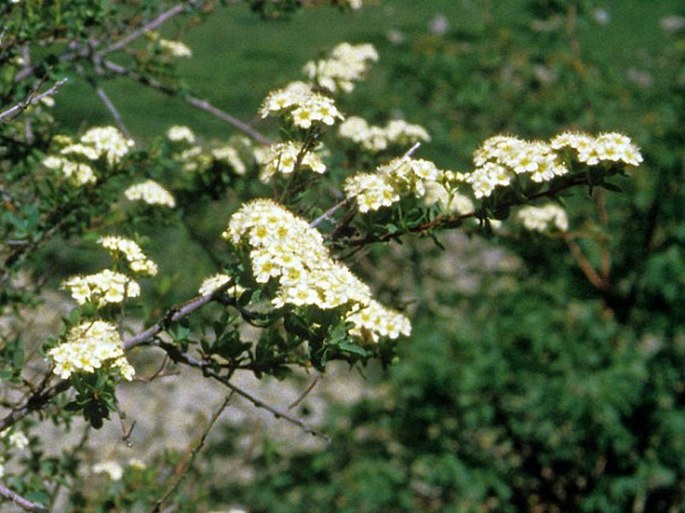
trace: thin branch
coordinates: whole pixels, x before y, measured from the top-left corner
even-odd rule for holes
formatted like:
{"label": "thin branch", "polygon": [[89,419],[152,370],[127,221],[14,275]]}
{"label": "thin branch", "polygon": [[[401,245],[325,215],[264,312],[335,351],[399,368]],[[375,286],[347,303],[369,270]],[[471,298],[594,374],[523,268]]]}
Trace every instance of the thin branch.
{"label": "thin branch", "polygon": [[566,233],[563,238],[576,262],[590,283],[597,289],[601,291],[607,291],[608,287],[607,280],[597,272],[583,252],[579,245]]}
{"label": "thin branch", "polygon": [[196,1],[190,1],[187,6],[183,3],[177,5],[163,12],[155,18],[145,24],[97,53],[96,56],[101,57],[124,48],[148,32],[154,30],[175,16],[185,11],[187,7],[197,3]]}
{"label": "thin branch", "polygon": [[[151,327],[128,339],[124,343],[124,349],[128,350],[153,338],[173,323],[197,310],[208,303],[216,299],[233,285],[226,283],[209,294],[192,299],[169,309],[163,318]],[[65,379],[58,382],[50,388],[46,388],[52,374],[48,374],[37,391],[30,396],[23,405],[15,408],[0,421],[0,431],[14,424],[32,412],[41,408],[47,404],[56,396],[70,388],[70,381]]]}
{"label": "thin branch", "polygon": [[0,484],[0,496],[12,502],[24,510],[32,512],[48,513],[48,509],[46,507],[28,500],[11,490]]}
{"label": "thin branch", "polygon": [[319,373],[312,382],[299,397],[288,406],[288,410],[291,410],[301,403],[311,392],[319,382],[323,379],[323,375]]}
{"label": "thin branch", "polygon": [[310,227],[316,227],[322,222],[326,220],[330,220],[330,216],[336,212],[336,211],[350,203],[352,199],[350,198],[345,198],[345,199],[336,204],[330,208],[322,214],[309,224]]}
{"label": "thin branch", "polygon": [[214,371],[210,363],[200,361],[187,353],[183,352],[176,345],[159,340],[154,340],[149,343],[167,352],[173,361],[187,365],[201,370],[204,375],[216,380],[240,396],[252,403],[255,407],[267,410],[277,418],[281,418],[290,423],[299,427],[306,433],[316,436],[320,436],[327,441],[331,441],[329,437],[309,425],[301,419],[292,415],[286,411],[277,408],[270,405],[230,382],[229,377],[220,374]]}
{"label": "thin branch", "polygon": [[126,351],[152,339],[161,332],[168,328],[173,323],[188,315],[214,300],[232,286],[231,282],[227,282],[213,291],[212,293],[194,298],[184,303],[175,306],[168,310],[162,319],[142,332],[124,341],[123,346]]}
{"label": "thin branch", "polygon": [[22,419],[32,412],[41,408],[47,404],[57,395],[69,389],[71,384],[69,380],[62,380],[51,387],[30,396],[26,402],[20,407],[13,408],[11,412],[0,421],[0,432],[14,424]]}
{"label": "thin branch", "polygon": [[180,463],[174,474],[175,479],[161,498],[155,504],[149,513],[159,513],[163,504],[168,500],[185,477],[188,471],[191,467],[197,455],[203,446],[209,433],[223,412],[227,407],[235,392],[232,391],[224,400],[214,413],[211,418],[208,424],[204,430],[197,444],[193,447],[189,457]]}
{"label": "thin branch", "polygon": [[118,127],[125,136],[126,138],[130,139],[131,135],[124,122],[120,112],[107,94],[102,87],[98,85],[94,85],[95,90],[97,95],[109,111]]}
{"label": "thin branch", "polygon": [[32,105],[36,103],[45,97],[52,96],[66,83],[68,79],[64,78],[55,83],[47,90],[40,94],[36,94],[36,89],[32,90],[28,95],[25,100],[17,104],[1,113],[0,114],[0,122],[7,122],[13,119]]}
{"label": "thin branch", "polygon": [[150,87],[169,96],[181,98],[189,104],[214,116],[246,134],[262,145],[271,145],[272,141],[251,126],[228,113],[214,106],[207,100],[202,99],[189,95],[180,95],[177,90],[167,86],[154,79],[144,76],[108,60],[101,61],[102,66],[112,72],[130,78]]}
{"label": "thin branch", "polygon": [[[599,222],[602,227],[604,234],[608,233],[608,222],[609,224],[606,202],[606,195],[604,189],[596,189],[595,196],[595,201],[598,213]],[[602,251],[601,260],[601,273],[605,280],[609,280],[611,272],[611,248],[610,239],[607,237],[602,237],[600,243]]]}

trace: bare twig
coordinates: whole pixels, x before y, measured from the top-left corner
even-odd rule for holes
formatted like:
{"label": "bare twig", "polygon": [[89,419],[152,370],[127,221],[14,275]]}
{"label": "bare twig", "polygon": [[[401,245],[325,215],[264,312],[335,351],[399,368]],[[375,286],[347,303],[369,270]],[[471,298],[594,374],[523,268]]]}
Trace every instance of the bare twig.
{"label": "bare twig", "polygon": [[13,491],[0,484],[0,497],[1,497],[12,502],[24,510],[32,512],[48,513],[48,509],[46,507],[36,503],[32,502]]}
{"label": "bare twig", "polygon": [[128,350],[147,341],[152,339],[161,332],[168,328],[171,324],[197,310],[208,303],[214,300],[231,287],[231,283],[228,282],[214,290],[212,293],[194,298],[184,303],[175,306],[168,310],[162,319],[144,331],[136,335],[125,340],[123,345],[125,350]]}
{"label": "bare twig", "polygon": [[207,100],[202,99],[189,95],[179,95],[176,90],[167,86],[152,78],[146,77],[120,65],[108,60],[102,60],[101,65],[106,69],[117,74],[128,77],[150,87],[167,95],[181,98],[191,105],[214,116],[246,134],[259,143],[265,145],[271,145],[272,141],[251,126],[228,113],[214,106]]}
{"label": "bare twig", "polygon": [[129,428],[126,421],[126,414],[117,404],[117,413],[120,421],[122,441],[129,447],[131,446],[130,438],[136,425],[136,421],[134,419]]}
{"label": "bare twig", "polygon": [[185,364],[202,371],[203,375],[210,377],[219,382],[240,396],[252,403],[255,407],[267,410],[277,418],[281,418],[290,423],[299,427],[306,433],[316,436],[320,436],[329,442],[329,437],[309,425],[303,420],[290,414],[286,411],[279,409],[268,404],[239,387],[233,384],[228,376],[224,376],[216,372],[209,363],[198,360],[187,353],[182,351],[176,345],[159,340],[154,340],[149,343],[160,348],[169,354],[170,358],[176,362]]}
{"label": "bare twig", "polygon": [[300,404],[311,392],[315,387],[323,378],[323,374],[318,374],[311,383],[299,397],[288,406],[288,410],[291,410]]}
{"label": "bare twig", "polygon": [[66,83],[68,79],[64,78],[55,83],[47,90],[37,95],[37,88],[31,91],[26,98],[26,99],[1,113],[0,114],[0,122],[6,122],[13,119],[28,108],[30,106],[36,103],[45,97],[54,95],[58,90],[61,87]]}
{"label": "bare twig", "polygon": [[70,380],[62,380],[51,387],[40,391],[30,396],[26,402],[21,406],[15,408],[0,421],[0,431],[2,431],[25,417],[32,412],[41,408],[50,402],[54,397],[70,388]]}
{"label": "bare twig", "polygon": [[591,284],[597,289],[601,291],[607,291],[608,287],[607,280],[597,272],[583,252],[579,245],[574,241],[570,235],[564,234],[563,238],[569,248],[572,255],[583,273]]}
{"label": "bare twig", "polygon": [[[608,225],[609,221],[606,203],[606,195],[604,189],[599,188],[595,192],[595,202],[598,213],[598,218],[604,234],[608,234]],[[601,259],[601,272],[604,279],[609,280],[611,272],[611,248],[610,239],[605,236],[599,240],[602,252]]]}
{"label": "bare twig", "polygon": [[97,95],[105,106],[109,111],[118,127],[125,136],[126,138],[130,139],[131,135],[124,122],[120,112],[114,104],[110,98],[101,86],[95,85],[94,87]]}
{"label": "bare twig", "polygon": [[203,431],[197,443],[192,449],[189,456],[179,463],[174,474],[174,480],[161,498],[157,500],[154,506],[149,513],[159,513],[163,504],[168,500],[185,477],[188,471],[192,465],[197,455],[202,448],[210,431],[216,423],[220,416],[227,407],[235,392],[233,390],[223,401],[211,417],[209,423]]}
{"label": "bare twig", "polygon": [[178,4],[163,12],[156,17],[137,29],[133,31],[119,40],[96,53],[97,58],[125,48],[127,46],[148,32],[156,29],[160,26],[168,21],[175,16],[182,13],[190,6],[198,3],[194,1]]}
{"label": "bare twig", "polygon": [[318,217],[310,223],[309,227],[316,227],[322,222],[326,220],[330,220],[330,216],[338,210],[342,208],[351,202],[351,198],[346,198],[339,202]]}

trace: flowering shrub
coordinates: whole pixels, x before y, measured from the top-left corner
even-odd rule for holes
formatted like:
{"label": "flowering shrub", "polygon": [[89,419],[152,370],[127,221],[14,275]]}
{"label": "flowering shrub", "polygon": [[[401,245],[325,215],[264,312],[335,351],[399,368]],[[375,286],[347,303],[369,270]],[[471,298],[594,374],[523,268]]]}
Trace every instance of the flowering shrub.
{"label": "flowering shrub", "polygon": [[[413,308],[382,288],[369,269],[358,264],[365,251],[387,242],[437,236],[451,230],[505,238],[520,228],[565,239],[590,281],[603,279],[592,274],[571,234],[574,218],[560,204],[573,191],[615,190],[644,161],[639,147],[624,133],[565,131],[545,142],[508,135],[491,135],[473,153],[471,170],[444,169],[419,154],[433,138],[427,127],[397,118],[377,127],[342,105],[382,56],[372,44],[338,44],[326,57],[304,63],[302,80],[273,88],[257,111],[269,135],[188,93],[177,79],[177,59],[194,55],[184,42],[162,38],[158,30],[173,17],[201,18],[215,9],[212,2],[126,4],[86,1],[76,7],[17,1],[0,8],[8,20],[3,60],[8,65],[0,86],[5,106],[0,113],[2,182],[2,278],[0,349],[3,385],[0,442],[8,449],[31,454],[10,469],[10,455],[0,458],[0,472],[13,478],[0,488],[0,496],[31,512],[55,508],[62,493],[76,509],[160,509],[171,500],[216,421],[235,395],[314,435],[323,434],[290,411],[268,404],[238,384],[237,376],[252,373],[257,379],[326,370],[337,359],[359,369],[376,361],[386,366],[396,361],[398,347],[411,343]],[[162,455],[159,468],[177,470],[160,486],[164,473],[137,460],[126,466],[100,457],[89,471],[122,485],[105,506],[82,490],[82,445],[49,465],[37,465],[45,441],[36,424],[47,417],[68,433],[80,415],[88,428],[100,429],[115,413],[120,417],[125,442],[132,436],[116,392],[129,381],[151,382],[177,368],[194,369],[226,389],[227,396],[183,461]],[[179,123],[148,141],[134,141],[118,109],[100,84],[114,74],[181,99],[231,124],[242,135],[211,142]],[[192,233],[193,208],[209,201],[224,230],[202,244],[213,267],[209,278],[192,268],[179,278],[168,272],[175,255],[165,249],[161,228]],[[67,135],[50,112],[49,100],[60,101],[61,76],[85,78],[113,116],[113,126],[87,126],[80,136]],[[49,336],[36,341],[28,328],[32,310],[60,287],[69,311]],[[112,267],[88,274],[94,263],[72,265],[55,288],[48,262],[64,246],[74,256],[93,249],[109,253]],[[281,18],[310,2],[249,1],[264,18]],[[173,283],[189,282],[197,294],[170,301]],[[190,511],[194,500],[180,494],[174,506]],[[343,9],[358,10],[363,2],[330,1]],[[157,361],[160,368],[148,377],[146,359]]]}

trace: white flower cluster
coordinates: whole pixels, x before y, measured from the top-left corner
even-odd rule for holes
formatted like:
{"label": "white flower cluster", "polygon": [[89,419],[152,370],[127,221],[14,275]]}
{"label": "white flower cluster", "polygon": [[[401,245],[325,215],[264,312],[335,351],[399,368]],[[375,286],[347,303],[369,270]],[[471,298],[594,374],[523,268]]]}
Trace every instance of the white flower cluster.
{"label": "white flower cluster", "polygon": [[43,160],[42,164],[49,169],[59,169],[67,180],[74,186],[81,186],[95,183],[97,180],[95,172],[91,166],[87,164],[79,162],[74,162],[63,157],[53,156],[48,156]]}
{"label": "white flower cluster", "polygon": [[[203,296],[213,293],[218,288],[231,282],[233,277],[225,273],[218,273],[203,280],[198,292]],[[244,288],[234,283],[230,288],[230,290],[238,299],[244,291]]]}
{"label": "white flower cluster", "polygon": [[[0,442],[2,442],[0,449],[14,448],[21,450],[28,446],[29,440],[23,432],[18,430],[14,430],[8,428],[0,432]],[[3,450],[0,454],[0,479],[5,475],[5,468],[4,464],[9,454]]]}
{"label": "white flower cluster", "polygon": [[526,141],[515,137],[505,136],[496,136],[486,140],[480,148],[474,152],[474,162],[477,168],[465,177],[465,181],[471,185],[475,196],[479,198],[490,196],[496,186],[509,186],[516,175],[528,175],[533,182],[541,182],[548,181],[555,177],[568,173],[568,169],[558,154],[547,144],[541,141]]}
{"label": "white flower cluster", "polygon": [[67,279],[62,282],[62,288],[67,289],[73,298],[78,304],[93,303],[99,308],[108,304],[119,303],[128,298],[136,297],[140,295],[140,288],[139,284],[124,274],[105,269],[99,273],[83,276],[73,276]]}
{"label": "white flower cluster", "polygon": [[280,115],[288,114],[295,126],[305,129],[309,129],[313,123],[322,123],[326,125],[333,125],[337,119],[343,119],[343,115],[338,111],[332,98],[313,91],[311,86],[303,82],[293,82],[284,88],[271,92],[264,101],[260,109],[260,114],[263,118],[273,113]]}
{"label": "white flower cluster", "polygon": [[[89,147],[94,150],[93,157],[87,157],[93,160],[104,156],[110,165],[120,162],[133,145],[133,141],[125,138],[119,130],[110,126],[105,127],[96,127],[89,130],[79,139],[84,147]],[[62,150],[62,153],[68,153],[69,146]]]}
{"label": "white flower cluster", "polygon": [[[317,173],[321,174],[326,171],[326,167],[319,154],[309,151],[300,156],[302,149],[302,144],[289,141],[272,145],[261,152],[255,152],[255,158],[262,166],[260,177],[261,181],[268,182],[275,174],[292,174],[295,170],[295,166],[299,164],[299,169],[308,168]],[[298,157],[300,161],[298,164]]]}
{"label": "white flower cluster", "polygon": [[589,165],[596,165],[603,161],[620,162],[634,166],[638,165],[644,160],[637,146],[633,144],[630,138],[622,134],[616,133],[607,133],[594,137],[590,135],[578,132],[565,132],[554,137],[549,145],[556,150],[569,147],[576,151],[578,160]]}
{"label": "white flower cluster", "polygon": [[596,165],[602,162],[621,162],[631,165],[638,165],[642,160],[639,150],[628,137],[617,133],[608,133],[595,137],[582,133],[566,132],[554,137],[549,144],[541,141],[525,141],[516,137],[504,136],[496,136],[486,140],[480,148],[474,152],[474,162],[477,168],[472,172],[462,176],[463,181],[470,184],[476,198],[489,197],[497,186],[509,186],[516,175],[527,175],[533,182],[544,182],[569,172],[559,151],[566,147],[574,149],[579,161],[591,165]]}
{"label": "white flower cluster", "polygon": [[107,236],[99,239],[98,242],[101,246],[108,250],[112,256],[116,258],[119,254],[123,254],[127,261],[132,272],[152,276],[156,275],[158,271],[157,265],[152,260],[148,259],[142,251],[138,244],[131,240],[123,237],[115,236]]}
{"label": "white flower cluster", "polygon": [[133,145],[133,141],[124,137],[115,127],[109,127],[96,127],[89,130],[75,143],[67,138],[63,138],[69,143],[60,150],[60,156],[48,156],[43,161],[43,165],[50,169],[60,169],[64,175],[73,185],[78,186],[95,183],[97,179],[94,169],[88,164],[80,160],[98,161],[102,156],[110,166],[120,162]]}
{"label": "white flower cluster", "polygon": [[474,211],[474,206],[473,202],[468,196],[461,194],[451,187],[447,187],[441,183],[437,182],[428,182],[426,185],[426,193],[423,199],[426,205],[430,206],[437,203],[446,214],[467,214]]}
{"label": "white flower cluster", "polygon": [[339,126],[339,136],[349,139],[358,144],[364,149],[372,153],[377,153],[386,149],[391,145],[410,145],[419,141],[429,141],[430,137],[427,131],[419,125],[407,123],[405,120],[392,120],[384,127],[370,125],[363,118],[357,117],[349,117]]}
{"label": "white flower cluster", "polygon": [[166,135],[169,140],[175,142],[185,142],[189,144],[194,144],[196,140],[196,137],[192,130],[189,127],[180,125],[174,125],[168,129]]}
{"label": "white flower cluster", "polygon": [[349,93],[353,90],[355,82],[361,81],[369,67],[369,63],[378,61],[378,54],[372,44],[353,45],[345,42],[338,45],[332,50],[328,59],[307,62],[302,71],[318,85],[332,92],[339,90]]}
{"label": "white flower cluster", "polygon": [[409,335],[411,331],[411,325],[409,319],[400,313],[391,309],[385,307],[376,301],[372,299],[368,305],[353,308],[346,316],[346,322],[352,322],[355,326],[348,332],[353,336],[357,337],[363,341],[370,341],[377,342],[380,338],[385,337],[396,339],[402,334]]}
{"label": "white flower cluster", "polygon": [[400,200],[402,194],[412,194],[419,198],[425,197],[427,184],[438,182],[443,177],[444,172],[440,170],[430,161],[405,157],[394,159],[388,164],[379,167],[375,173],[359,173],[347,178],[343,187],[348,198],[355,198],[360,212],[364,213],[392,205]]}
{"label": "white flower cluster", "polygon": [[181,42],[163,39],[159,39],[158,43],[164,54],[174,57],[191,57],[192,53],[191,49],[183,43]]}
{"label": "white flower cluster", "polygon": [[522,208],[518,211],[516,216],[526,229],[533,231],[543,232],[553,228],[563,231],[568,231],[568,219],[566,211],[560,206],[553,204],[549,204],[541,207],[527,206]]}
{"label": "white flower cluster", "polygon": [[236,148],[230,145],[225,145],[210,150],[210,154],[214,160],[228,164],[237,175],[245,175],[247,168]]}
{"label": "white flower cluster", "polygon": [[115,327],[109,323],[97,320],[82,323],[70,329],[67,334],[65,342],[49,350],[48,355],[55,364],[54,373],[64,379],[69,379],[74,372],[93,373],[96,369],[105,368],[113,371],[118,375],[129,381],[133,378],[135,371],[125,357],[120,336]]}
{"label": "white flower cluster", "polygon": [[[222,236],[236,246],[249,248],[253,274],[257,283],[266,283],[273,279],[277,280],[279,286],[271,303],[278,309],[287,304],[297,306],[314,306],[324,309],[346,307],[349,315],[369,309],[372,302],[370,288],[351,273],[348,268],[332,259],[320,233],[306,222],[271,200],[256,200],[246,204],[230,218],[228,227]],[[380,313],[373,318],[378,322],[364,327],[371,333],[370,338],[376,341],[379,336],[391,336],[395,338],[401,333],[409,334],[409,320],[402,321],[403,330],[398,332],[387,329],[385,322],[399,314],[387,311],[380,305],[375,305]]]}
{"label": "white flower cluster", "polygon": [[147,180],[144,182],[133,185],[127,188],[124,193],[126,198],[132,201],[141,200],[150,205],[156,205],[167,206],[171,208],[175,207],[175,200],[172,194],[159,184],[153,180]]}
{"label": "white flower cluster", "polygon": [[21,450],[27,447],[29,443],[29,440],[23,432],[19,430],[15,430],[8,428],[0,432],[0,439],[2,440],[6,439],[7,443],[10,447],[15,448]]}

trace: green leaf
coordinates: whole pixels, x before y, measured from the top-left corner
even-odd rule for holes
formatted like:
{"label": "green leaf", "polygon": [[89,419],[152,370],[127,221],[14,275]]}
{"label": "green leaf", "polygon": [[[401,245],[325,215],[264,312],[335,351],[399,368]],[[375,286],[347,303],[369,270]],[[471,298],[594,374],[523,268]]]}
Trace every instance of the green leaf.
{"label": "green leaf", "polygon": [[360,346],[353,343],[347,341],[343,341],[336,346],[342,351],[346,353],[353,354],[364,357],[368,356],[370,354],[367,350]]}

